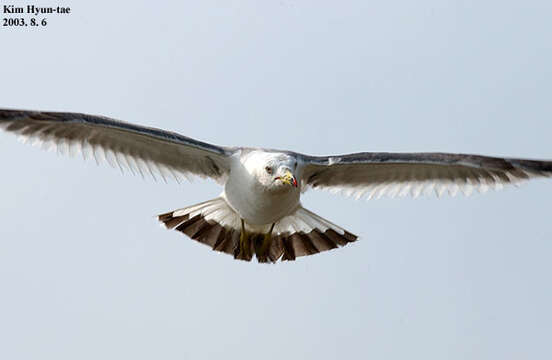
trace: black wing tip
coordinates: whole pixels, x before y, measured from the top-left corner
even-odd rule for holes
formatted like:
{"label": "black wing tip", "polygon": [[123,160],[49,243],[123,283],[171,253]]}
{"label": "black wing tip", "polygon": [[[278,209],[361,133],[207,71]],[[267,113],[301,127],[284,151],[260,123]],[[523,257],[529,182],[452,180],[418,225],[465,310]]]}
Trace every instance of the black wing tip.
{"label": "black wing tip", "polygon": [[544,160],[522,159],[506,159],[514,168],[520,169],[524,171],[533,172],[539,173],[544,176],[552,176],[552,161]]}
{"label": "black wing tip", "polygon": [[86,120],[102,118],[108,120],[113,120],[106,117],[87,115],[87,114],[72,112],[50,111],[40,111],[30,110],[14,109],[0,108],[0,123],[5,122],[12,122],[22,120],[47,121],[68,121],[78,119],[88,119]]}
{"label": "black wing tip", "polygon": [[36,114],[37,112],[22,110],[12,109],[0,108],[0,122],[14,121],[23,118],[30,116],[28,115]]}

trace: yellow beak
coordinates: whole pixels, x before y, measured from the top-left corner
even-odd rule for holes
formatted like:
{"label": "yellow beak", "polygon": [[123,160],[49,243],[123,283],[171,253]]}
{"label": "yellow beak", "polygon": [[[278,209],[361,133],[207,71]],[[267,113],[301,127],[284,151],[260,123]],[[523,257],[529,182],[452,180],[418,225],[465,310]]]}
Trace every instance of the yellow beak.
{"label": "yellow beak", "polygon": [[295,177],[293,175],[291,171],[287,170],[284,174],[283,176],[275,178],[278,179],[279,179],[284,183],[291,186],[297,187],[297,181]]}

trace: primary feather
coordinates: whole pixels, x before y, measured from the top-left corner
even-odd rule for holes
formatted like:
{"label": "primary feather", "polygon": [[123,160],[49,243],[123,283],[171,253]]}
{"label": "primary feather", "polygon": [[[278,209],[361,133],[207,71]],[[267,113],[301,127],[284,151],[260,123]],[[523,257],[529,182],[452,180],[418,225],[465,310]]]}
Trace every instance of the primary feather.
{"label": "primary feather", "polygon": [[70,153],[75,150],[80,151],[84,157],[92,157],[98,162],[103,159],[112,166],[127,169],[142,176],[149,175],[155,179],[156,174],[163,178],[172,177],[178,181],[190,175],[212,178],[223,184],[229,170],[228,157],[233,153],[232,149],[217,146],[198,141],[175,133],[153,128],[139,126],[103,117],[74,113],[22,111],[16,110],[0,110],[0,127],[7,131],[15,133],[25,140],[47,147],[54,148],[63,153]]}
{"label": "primary feather", "polygon": [[492,189],[499,189],[506,184],[518,184],[531,178],[552,176],[552,161],[546,161],[503,158],[463,154],[435,153],[358,153],[338,156],[314,157],[306,155],[300,155],[305,163],[303,173],[303,183],[305,187],[320,188],[360,198],[378,198],[385,195],[392,197],[410,195],[414,196],[434,194],[440,196],[447,192],[454,197],[460,191],[469,196],[475,190],[482,192]]}

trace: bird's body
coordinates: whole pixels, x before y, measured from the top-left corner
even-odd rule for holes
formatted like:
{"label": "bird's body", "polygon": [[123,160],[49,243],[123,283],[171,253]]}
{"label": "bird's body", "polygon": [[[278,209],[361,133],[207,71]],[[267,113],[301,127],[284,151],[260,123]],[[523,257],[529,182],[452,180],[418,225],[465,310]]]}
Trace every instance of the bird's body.
{"label": "bird's body", "polygon": [[251,226],[264,226],[269,225],[292,213],[299,204],[300,192],[299,187],[288,186],[284,184],[271,188],[259,180],[267,163],[271,162],[285,164],[293,167],[293,159],[289,156],[282,153],[257,150],[240,149],[232,156],[230,175],[224,186],[224,197],[231,208],[235,210],[246,223]]}
{"label": "bird's body", "polygon": [[453,196],[460,191],[468,195],[475,190],[484,192],[490,188],[498,189],[505,184],[517,184],[533,177],[552,177],[552,161],[501,158],[475,155],[439,153],[362,153],[334,156],[311,156],[293,152],[239,147],[221,147],[162,130],[138,126],[103,117],[72,113],[43,112],[0,109],[0,127],[20,135],[23,139],[71,153],[75,149],[98,160],[102,158],[111,165],[143,175],[159,176],[165,180],[170,177],[178,181],[190,175],[212,178],[224,187],[222,194],[214,199],[159,215],[159,219],[167,228],[179,231],[215,250],[231,254],[237,259],[250,260],[254,254],[260,262],[274,262],[278,260],[293,260],[298,256],[309,255],[341,246],[356,240],[357,236],[304,208],[300,201],[301,194],[310,188],[324,188],[360,198],[431,194],[440,196],[447,192]]}

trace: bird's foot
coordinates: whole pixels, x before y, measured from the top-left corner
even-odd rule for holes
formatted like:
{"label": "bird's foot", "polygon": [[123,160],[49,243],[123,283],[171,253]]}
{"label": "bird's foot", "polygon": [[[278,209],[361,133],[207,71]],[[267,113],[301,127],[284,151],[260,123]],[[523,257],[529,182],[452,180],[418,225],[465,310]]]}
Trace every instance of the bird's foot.
{"label": "bird's foot", "polygon": [[250,237],[248,233],[243,229],[241,230],[240,236],[239,243],[235,251],[234,252],[234,258],[249,261],[251,260],[252,256],[250,249],[251,249],[250,242]]}
{"label": "bird's foot", "polygon": [[272,240],[272,231],[274,227],[273,223],[268,233],[262,235],[262,238],[257,238],[254,244],[256,253],[257,259],[260,263],[264,263],[269,261],[268,255],[271,246]]}
{"label": "bird's foot", "polygon": [[263,235],[259,242],[256,242],[256,249],[255,249],[258,261],[263,263],[269,261],[268,254],[271,244],[272,240],[272,236],[271,233],[268,233]]}

